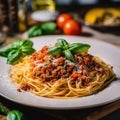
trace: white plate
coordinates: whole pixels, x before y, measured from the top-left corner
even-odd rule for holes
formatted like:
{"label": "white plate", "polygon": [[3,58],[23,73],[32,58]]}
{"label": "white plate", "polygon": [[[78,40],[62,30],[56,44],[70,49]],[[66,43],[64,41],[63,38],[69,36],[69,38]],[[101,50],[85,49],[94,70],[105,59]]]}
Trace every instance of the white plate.
{"label": "white plate", "polygon": [[1,95],[6,98],[15,102],[26,105],[40,108],[51,109],[73,109],[86,108],[98,106],[113,102],[114,101],[120,99],[120,92],[119,94],[120,88],[120,49],[110,44],[103,42],[102,42],[99,40],[82,37],[72,36],[63,36],[58,35],[56,36],[44,36],[33,38],[32,39],[33,43],[34,41],[34,49],[35,47],[37,51],[39,49],[44,45],[48,45],[53,44],[55,43],[57,38],[63,38],[72,43],[73,42],[78,42],[87,43],[91,45],[89,52],[90,53],[98,56],[106,62],[112,65],[114,70],[116,74],[118,79],[112,82],[108,87],[101,91],[96,94],[85,97],[70,99],[58,99],[48,98],[36,96],[35,95],[28,92],[17,92],[15,84],[10,81],[9,79],[8,72],[9,74],[10,65],[6,64],[6,59],[1,57],[0,58],[0,82],[0,95]]}

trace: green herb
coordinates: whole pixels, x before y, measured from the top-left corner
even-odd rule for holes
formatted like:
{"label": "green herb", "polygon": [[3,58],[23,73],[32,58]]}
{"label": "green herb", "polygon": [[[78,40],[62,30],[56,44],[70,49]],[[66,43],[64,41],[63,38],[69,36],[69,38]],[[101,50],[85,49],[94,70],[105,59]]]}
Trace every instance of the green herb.
{"label": "green herb", "polygon": [[90,45],[81,43],[74,43],[70,45],[69,50],[73,52],[74,53],[81,53],[87,51],[90,47]]}
{"label": "green herb", "polygon": [[15,49],[11,50],[8,54],[7,58],[7,62],[8,64],[12,64],[16,61],[21,58],[22,54],[21,51],[17,50],[13,50]]}
{"label": "green herb", "polygon": [[41,25],[42,33],[43,35],[47,35],[54,34],[54,33],[56,29],[56,24],[53,22],[48,22],[46,23],[45,23]]}
{"label": "green herb", "polygon": [[43,35],[47,35],[54,34],[55,31],[57,26],[56,27],[56,23],[52,22],[48,22],[44,23],[40,25],[35,25],[31,27],[28,31],[28,35],[29,39],[30,37],[34,37]]}
{"label": "green herb", "polygon": [[4,114],[5,115],[6,115],[7,120],[24,120],[25,119],[23,113],[18,110],[14,110],[8,111],[4,106],[0,105],[0,112]]}
{"label": "green herb", "polygon": [[8,111],[4,106],[0,105],[0,112],[4,114],[5,115],[7,115]]}
{"label": "green herb", "polygon": [[53,55],[57,55],[62,54],[63,50],[64,49],[60,46],[56,46],[54,47],[50,49],[49,49],[48,53],[52,54]]}
{"label": "green herb", "polygon": [[0,52],[0,56],[8,58],[7,59],[7,63],[9,64],[13,64],[17,62],[19,59],[20,61],[20,58],[24,57],[24,56],[32,54],[35,50],[33,47],[33,42],[29,40],[16,40],[10,45],[12,46],[7,47],[9,48],[4,49],[1,51]]}
{"label": "green herb", "polygon": [[87,51],[90,47],[90,45],[81,43],[76,43],[68,44],[68,42],[66,40],[62,39],[57,39],[58,45],[59,46],[55,46],[49,49],[48,52],[49,54],[56,55],[64,54],[66,58],[73,62],[75,62],[75,60],[73,56],[74,53],[81,53]]}
{"label": "green herb", "polygon": [[70,50],[64,50],[65,57],[70,60],[74,62],[75,62],[74,58]]}
{"label": "green herb", "polygon": [[24,116],[23,113],[19,112],[21,111],[15,110],[13,110],[9,112],[7,116],[7,120],[24,120]]}
{"label": "green herb", "polygon": [[42,35],[42,33],[41,26],[39,25],[34,25],[36,26],[32,26],[28,31],[28,37],[33,37]]}
{"label": "green herb", "polygon": [[0,56],[5,57],[7,57],[9,52],[13,49],[10,47],[5,49],[4,48],[1,52],[0,50]]}

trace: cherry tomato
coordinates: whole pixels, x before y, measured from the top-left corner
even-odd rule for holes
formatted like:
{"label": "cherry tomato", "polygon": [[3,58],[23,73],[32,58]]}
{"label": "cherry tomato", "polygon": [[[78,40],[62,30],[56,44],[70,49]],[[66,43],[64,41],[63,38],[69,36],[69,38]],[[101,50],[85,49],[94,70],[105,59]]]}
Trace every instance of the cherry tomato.
{"label": "cherry tomato", "polygon": [[73,19],[73,15],[72,17],[71,15],[67,13],[62,13],[64,14],[60,14],[57,18],[56,23],[57,21],[57,26],[61,29],[63,29],[64,24],[68,21],[68,20]]}
{"label": "cherry tomato", "polygon": [[80,34],[82,30],[82,26],[80,22],[79,24],[79,22],[72,19],[73,20],[68,20],[65,24],[63,28],[63,30],[64,34],[69,35],[79,35]]}

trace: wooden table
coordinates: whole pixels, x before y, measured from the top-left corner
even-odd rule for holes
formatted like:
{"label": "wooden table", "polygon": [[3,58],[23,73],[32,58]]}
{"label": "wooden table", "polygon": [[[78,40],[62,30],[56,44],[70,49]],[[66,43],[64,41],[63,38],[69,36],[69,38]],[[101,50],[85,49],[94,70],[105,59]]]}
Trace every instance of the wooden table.
{"label": "wooden table", "polygon": [[[24,113],[26,117],[26,120],[33,120],[38,119],[38,120],[42,119],[47,120],[96,120],[100,119],[109,114],[119,109],[120,107],[120,100],[114,102],[109,104],[97,107],[84,109],[70,110],[63,110],[65,111],[59,110],[53,110],[41,109],[35,108],[28,106],[23,105],[16,103],[13,102],[7,99],[0,96],[0,103],[1,103],[9,109],[11,110],[13,109],[17,109]],[[80,36],[90,37],[91,38],[95,38],[99,40],[108,42],[117,46],[118,47],[120,47],[120,34],[118,35],[117,35],[110,33],[103,33],[90,28],[84,26],[82,34]],[[21,38],[23,36],[19,35],[17,35],[13,37],[8,37],[7,42],[6,40],[6,45],[10,44],[12,42],[17,38]],[[0,120],[3,120],[4,117],[2,116],[1,115]],[[120,117],[119,118],[120,120]]]}

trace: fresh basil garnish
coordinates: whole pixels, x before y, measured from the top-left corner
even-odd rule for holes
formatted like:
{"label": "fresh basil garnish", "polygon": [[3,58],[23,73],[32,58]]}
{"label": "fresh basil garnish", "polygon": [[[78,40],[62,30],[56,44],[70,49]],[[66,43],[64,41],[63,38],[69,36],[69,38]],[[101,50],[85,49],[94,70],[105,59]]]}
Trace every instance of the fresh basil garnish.
{"label": "fresh basil garnish", "polygon": [[49,49],[48,52],[49,54],[56,55],[64,54],[67,59],[73,62],[75,62],[75,60],[73,56],[74,53],[81,53],[87,51],[90,47],[90,45],[82,43],[76,43],[68,44],[68,42],[66,40],[62,39],[57,39],[58,45],[59,46],[55,46]]}
{"label": "fresh basil garnish", "polygon": [[17,62],[15,61],[20,61],[18,60],[26,55],[29,55],[33,53],[35,50],[33,47],[33,42],[29,40],[15,40],[11,45],[9,48],[4,49],[0,51],[0,56],[8,58],[7,59],[7,63],[9,64],[13,64]]}

